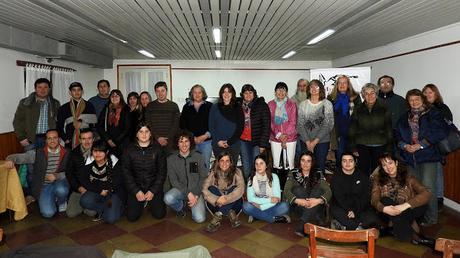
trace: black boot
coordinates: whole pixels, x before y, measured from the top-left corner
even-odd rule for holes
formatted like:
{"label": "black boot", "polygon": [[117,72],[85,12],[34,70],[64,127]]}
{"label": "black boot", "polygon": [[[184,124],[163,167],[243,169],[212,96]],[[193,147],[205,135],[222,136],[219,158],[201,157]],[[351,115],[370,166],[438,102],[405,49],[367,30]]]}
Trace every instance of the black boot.
{"label": "black boot", "polygon": [[282,216],[275,216],[274,218],[274,222],[277,223],[290,223],[291,221],[290,217],[288,215],[284,215]]}

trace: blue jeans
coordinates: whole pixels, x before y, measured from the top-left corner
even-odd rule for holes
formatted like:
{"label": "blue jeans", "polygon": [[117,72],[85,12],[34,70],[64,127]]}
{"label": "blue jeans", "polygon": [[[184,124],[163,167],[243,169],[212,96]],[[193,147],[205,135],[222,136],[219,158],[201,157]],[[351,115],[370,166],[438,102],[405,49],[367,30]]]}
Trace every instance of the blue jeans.
{"label": "blue jeans", "polygon": [[[176,188],[171,188],[164,196],[164,200],[165,204],[169,206],[177,212],[183,209],[186,201],[188,202],[187,194],[181,192]],[[204,198],[201,194],[197,202],[191,209],[192,214],[192,218],[195,222],[200,223],[204,222],[206,219],[206,211],[204,202]]]}
{"label": "blue jeans", "polygon": [[443,198],[444,196],[444,178],[443,165],[439,162],[437,163],[436,180],[436,189],[437,189],[436,193],[436,197],[439,198]]}
{"label": "blue jeans", "polygon": [[110,224],[114,224],[121,217],[123,205],[121,200],[116,193],[110,193],[106,196],[102,196],[98,193],[95,193],[90,191],[86,191],[85,193],[81,195],[80,201],[80,205],[84,208],[89,210],[93,210],[98,212],[98,214],[102,214],[102,218],[106,223]]}
{"label": "blue jeans", "polygon": [[211,139],[206,141],[199,144],[196,144],[196,150],[200,152],[202,155],[205,166],[209,171],[210,167],[210,161],[212,153],[212,143]]}
{"label": "blue jeans", "polygon": [[[224,205],[220,207],[217,206],[213,206],[213,204],[207,203],[207,206],[209,210],[213,213],[220,211],[222,214],[227,215],[230,210],[234,210],[237,214],[241,211],[243,202],[242,198],[239,199],[235,201],[235,202]],[[211,185],[208,189],[210,192],[217,196],[222,196],[222,194],[219,189],[215,186]],[[231,193],[236,187],[237,186],[232,186],[234,187],[229,188],[224,195]]]}
{"label": "blue jeans", "polygon": [[[329,149],[329,142],[324,142],[326,143],[319,143],[315,146],[314,151],[315,158],[317,166],[318,169],[324,172],[325,168],[326,160],[327,160],[327,156]],[[302,153],[307,151],[306,143],[302,141],[301,142]]]}
{"label": "blue jeans", "polygon": [[249,202],[244,202],[243,205],[243,212],[249,216],[251,216],[257,219],[265,221],[269,223],[275,222],[274,221],[275,216],[280,216],[288,214],[289,210],[289,205],[285,202],[280,202],[278,203],[274,206],[268,209],[262,211]]}
{"label": "blue jeans", "polygon": [[[50,218],[54,216],[57,211],[57,205],[62,204],[67,201],[69,191],[69,187],[68,183],[66,179],[60,179],[48,184],[44,184],[41,190],[39,201],[39,207],[41,215],[46,218]],[[57,199],[57,204],[56,202]]]}
{"label": "blue jeans", "polygon": [[430,200],[427,205],[427,210],[424,217],[425,222],[429,224],[436,224],[438,221],[438,214],[436,192],[437,194],[437,167],[439,162],[430,162],[426,163],[415,164],[415,167],[407,166],[408,171],[414,175],[422,184],[426,186],[428,190],[433,194]]}
{"label": "blue jeans", "polygon": [[247,179],[250,175],[251,174],[254,167],[254,158],[258,155],[260,154],[259,146],[253,146],[251,142],[249,141],[245,141],[241,140],[241,145],[240,154],[242,162],[243,167],[243,171],[245,179]]}

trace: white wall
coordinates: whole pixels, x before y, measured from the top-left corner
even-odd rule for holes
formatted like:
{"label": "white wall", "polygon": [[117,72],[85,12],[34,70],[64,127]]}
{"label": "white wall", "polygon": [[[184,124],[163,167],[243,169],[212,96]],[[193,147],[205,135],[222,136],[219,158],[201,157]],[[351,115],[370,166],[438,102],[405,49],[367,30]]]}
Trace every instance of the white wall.
{"label": "white wall", "polygon": [[[362,66],[372,66],[371,80],[375,84],[381,75],[387,74],[395,78],[395,92],[403,96],[409,90],[415,88],[422,89],[425,84],[432,83],[438,86],[446,104],[449,106],[453,113],[455,124],[460,125],[460,105],[455,104],[460,98],[460,81],[457,76],[460,74],[460,43],[448,46],[442,47],[389,59],[380,61],[363,64]],[[460,40],[460,23],[456,23],[448,26],[424,33],[380,47],[376,48],[341,58],[333,60],[331,64],[335,67],[346,66],[375,59],[382,58],[456,41]]]}
{"label": "white wall", "polygon": [[[38,57],[34,55],[3,48],[0,48],[0,78],[2,78],[2,82],[0,85],[1,92],[0,97],[0,133],[3,133],[13,131],[12,122],[17,105],[20,99],[23,98],[24,78],[24,67],[20,67],[16,65],[16,60],[20,60],[41,63],[46,63],[44,58]],[[55,60],[52,65],[62,66],[75,69],[76,73],[75,79],[83,84],[85,92],[84,96],[86,99],[96,94],[97,93],[96,84],[104,75],[102,69],[93,68],[89,66],[60,60]]]}
{"label": "white wall", "polygon": [[[116,85],[117,67],[118,64],[171,64],[172,72],[173,100],[182,108],[190,88],[195,84],[200,84],[204,86],[209,96],[218,96],[218,89],[225,83],[231,83],[235,88],[238,94],[243,84],[250,83],[256,88],[259,96],[264,96],[267,101],[272,99],[275,85],[279,81],[287,82],[290,94],[295,93],[296,83],[299,78],[309,78],[309,69],[330,67],[331,61],[245,61],[185,61],[163,60],[114,60],[114,69],[104,69],[104,77]],[[193,70],[182,70],[177,68],[193,68]]]}

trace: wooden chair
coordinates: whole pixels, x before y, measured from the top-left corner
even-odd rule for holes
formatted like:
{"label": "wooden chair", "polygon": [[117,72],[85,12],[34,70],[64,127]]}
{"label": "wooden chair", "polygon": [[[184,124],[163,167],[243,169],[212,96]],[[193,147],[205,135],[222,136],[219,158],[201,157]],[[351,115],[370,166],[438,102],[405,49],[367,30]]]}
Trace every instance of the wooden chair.
{"label": "wooden chair", "polygon": [[[373,258],[375,250],[375,241],[378,237],[378,230],[374,228],[365,230],[346,231],[340,230],[335,230],[308,223],[303,226],[305,231],[309,236],[309,253],[312,258],[323,257],[346,258]],[[362,248],[358,248],[342,246],[321,245],[317,245],[317,238],[329,241],[343,243],[348,243],[367,242],[367,253]]]}
{"label": "wooden chair", "polygon": [[460,240],[455,240],[442,238],[438,238],[436,241],[435,248],[436,251],[439,251],[443,253],[443,258],[452,258],[454,253],[455,254],[460,254]]}

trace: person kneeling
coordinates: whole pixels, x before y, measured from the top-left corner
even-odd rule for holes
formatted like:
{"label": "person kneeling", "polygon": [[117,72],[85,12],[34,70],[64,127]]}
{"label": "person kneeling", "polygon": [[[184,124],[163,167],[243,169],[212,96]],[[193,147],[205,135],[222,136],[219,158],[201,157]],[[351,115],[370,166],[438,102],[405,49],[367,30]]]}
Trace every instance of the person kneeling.
{"label": "person kneeling", "polygon": [[247,194],[248,201],[243,203],[243,212],[249,216],[248,222],[251,223],[254,218],[271,223],[275,222],[280,223],[290,223],[291,220],[288,214],[289,210],[289,205],[285,202],[281,201],[280,181],[277,175],[272,173],[271,172],[267,163],[267,157],[264,155],[257,155],[254,161],[255,172],[254,170],[248,179]]}
{"label": "person kneeling", "polygon": [[206,220],[206,213],[204,199],[201,193],[201,187],[205,178],[207,177],[207,170],[201,154],[190,147],[194,145],[193,135],[187,131],[182,131],[179,136],[177,142],[179,150],[170,155],[167,159],[168,176],[171,183],[172,187],[164,196],[164,202],[169,206],[176,211],[178,217],[186,217],[186,202],[192,213],[192,219],[199,224]]}
{"label": "person kneeling", "polygon": [[80,182],[86,191],[82,193],[80,200],[80,204],[83,208],[96,211],[98,218],[104,220],[106,223],[113,224],[121,217],[123,205],[124,193],[124,189],[121,183],[121,175],[118,160],[114,155],[110,155],[108,146],[102,139],[94,142],[91,150],[92,154],[91,158],[87,159],[86,164],[79,172]]}
{"label": "person kneeling", "polygon": [[232,227],[235,228],[241,225],[241,223],[238,218],[238,215],[241,210],[242,204],[242,196],[244,192],[245,185],[242,173],[236,166],[236,164],[232,160],[231,155],[228,151],[223,151],[218,155],[211,171],[204,183],[202,191],[206,201],[207,206],[213,217],[209,224],[207,226],[206,231],[211,232],[215,232],[220,227],[223,215],[228,215]]}

